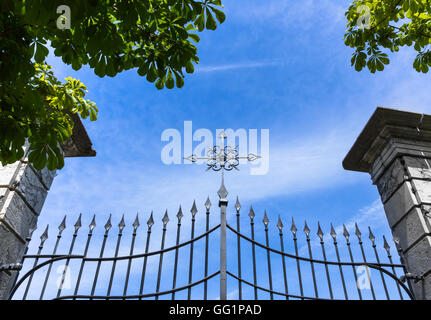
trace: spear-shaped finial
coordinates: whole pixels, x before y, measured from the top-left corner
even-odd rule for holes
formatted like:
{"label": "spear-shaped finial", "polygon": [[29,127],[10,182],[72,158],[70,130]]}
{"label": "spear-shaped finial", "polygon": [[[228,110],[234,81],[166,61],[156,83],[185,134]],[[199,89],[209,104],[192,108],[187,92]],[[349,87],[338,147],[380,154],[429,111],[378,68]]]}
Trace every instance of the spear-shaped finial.
{"label": "spear-shaped finial", "polygon": [[343,234],[345,237],[348,243],[350,235],[345,225],[343,223]]}
{"label": "spear-shaped finial", "polygon": [[292,222],[290,231],[291,231],[294,236],[296,236],[297,230],[296,225],[295,225],[293,217],[292,218]]}
{"label": "spear-shaped finial", "polygon": [[336,241],[336,233],[334,228],[331,222],[331,229],[330,234],[334,241]]}
{"label": "spear-shaped finial", "polygon": [[153,212],[152,210],[149,218],[147,222],[148,230],[149,232],[151,229],[152,225],[154,225]]}
{"label": "spear-shaped finial", "polygon": [[132,226],[133,226],[134,232],[136,232],[136,231],[140,225],[138,214],[137,212],[137,214]]}
{"label": "spear-shaped finial", "polygon": [[373,247],[375,244],[375,238],[374,234],[373,234],[371,229],[369,225],[368,230],[369,228],[369,239],[371,240]]}
{"label": "spear-shaped finial", "polygon": [[91,223],[90,221],[89,230],[89,232],[92,233],[92,232],[96,226],[95,215],[94,213]]}
{"label": "spear-shaped finial", "polygon": [[307,241],[309,238],[310,230],[308,226],[306,221],[305,220],[305,225],[303,230],[306,235]]}
{"label": "spear-shaped finial", "polygon": [[241,208],[241,204],[240,204],[238,196],[237,195],[235,206],[235,208],[238,214],[239,214],[239,212]]}
{"label": "spear-shaped finial", "polygon": [[104,227],[105,229],[105,233],[107,234],[112,226],[111,222],[111,218],[112,214],[110,214],[108,219]]}
{"label": "spear-shaped finial", "polygon": [[59,232],[59,234],[60,236],[65,229],[66,227],[66,215],[65,215],[61,223],[58,228]]}
{"label": "spear-shaped finial", "polygon": [[250,218],[251,222],[253,222],[255,215],[254,211],[252,206],[250,206],[250,210],[248,215]]}
{"label": "spear-shaped finial", "polygon": [[181,205],[180,206],[178,212],[176,216],[178,221],[178,224],[181,224],[181,220],[183,216]]}
{"label": "spear-shaped finial", "polygon": [[120,234],[121,234],[126,225],[125,226],[124,215],[123,213],[122,218],[119,224],[119,226],[118,224]]}
{"label": "spear-shaped finial", "polygon": [[198,211],[195,201],[195,199],[192,206],[192,207],[190,211],[192,215],[192,217],[193,219]]}
{"label": "spear-shaped finial", "polygon": [[209,212],[209,211],[211,207],[211,202],[209,198],[209,196],[208,196],[206,201],[205,204],[206,211]]}
{"label": "spear-shaped finial", "polygon": [[48,233],[49,225],[47,225],[45,229],[40,238],[41,241],[40,246],[43,246],[44,242],[48,239]]}
{"label": "spear-shaped finial", "polygon": [[318,229],[317,234],[321,241],[323,241],[323,238],[324,234],[321,228],[320,223],[319,221],[318,223]]}
{"label": "spear-shaped finial", "polygon": [[166,209],[163,219],[162,217],[163,227],[165,229],[167,224],[169,221],[168,213]]}
{"label": "spear-shaped finial", "polygon": [[265,230],[269,229],[267,228],[269,223],[269,220],[267,216],[266,209],[264,212],[263,222],[265,226]]}
{"label": "spear-shaped finial", "polygon": [[280,235],[282,232],[282,230],[284,226],[281,219],[280,215],[278,215],[278,217],[277,228],[279,229]]}
{"label": "spear-shaped finial", "polygon": [[81,220],[82,213],[81,212],[74,226],[75,230],[75,234],[77,234],[78,230],[80,229],[82,225]]}

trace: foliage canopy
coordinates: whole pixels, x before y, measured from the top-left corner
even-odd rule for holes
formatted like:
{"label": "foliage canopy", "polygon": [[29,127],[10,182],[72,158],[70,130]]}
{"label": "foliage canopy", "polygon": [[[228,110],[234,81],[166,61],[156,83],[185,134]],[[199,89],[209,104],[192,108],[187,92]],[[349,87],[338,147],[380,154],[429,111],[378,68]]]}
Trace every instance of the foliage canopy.
{"label": "foliage canopy", "polygon": [[[108,76],[113,77],[124,70],[136,68],[139,75],[144,76],[159,89],[183,87],[185,73],[193,73],[195,64],[199,62],[195,45],[200,39],[195,31],[216,30],[217,22],[222,24],[226,16],[221,10],[221,0],[70,0],[1,0],[0,7],[0,161],[3,166],[17,161],[24,155],[23,146],[28,140],[30,152],[28,158],[37,170],[46,166],[50,169],[62,168],[64,161],[59,145],[72,136],[73,122],[69,113],[76,113],[85,118],[96,120],[98,111],[95,103],[85,99],[86,87],[78,80],[66,78],[64,83],[59,82],[45,61],[49,52],[48,45],[54,49],[54,54],[77,71],[86,64],[100,77]],[[57,8],[62,5],[70,7],[70,17],[64,11],[57,14]],[[68,23],[70,28],[58,28]]]}

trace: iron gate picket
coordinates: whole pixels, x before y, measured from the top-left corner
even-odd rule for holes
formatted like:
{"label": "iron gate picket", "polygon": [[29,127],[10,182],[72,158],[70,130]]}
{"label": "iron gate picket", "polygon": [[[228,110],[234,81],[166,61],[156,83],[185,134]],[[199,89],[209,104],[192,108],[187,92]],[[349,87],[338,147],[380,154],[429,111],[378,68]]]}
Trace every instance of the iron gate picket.
{"label": "iron gate picket", "polygon": [[[84,249],[82,254],[75,254],[74,250],[78,233],[82,226],[80,215],[74,226],[74,230],[67,254],[56,253],[66,225],[66,216],[61,222],[52,254],[42,254],[45,242],[48,238],[48,226],[40,237],[40,243],[36,254],[25,254],[23,262],[33,261],[31,268],[18,278],[10,294],[10,299],[27,299],[36,273],[46,270],[40,290],[39,299],[44,299],[48,286],[53,264],[60,261],[64,262],[64,269],[57,287],[54,299],[139,299],[167,297],[175,299],[178,292],[187,292],[187,299],[192,299],[192,289],[203,283],[203,299],[208,299],[208,282],[217,276],[220,278],[219,291],[221,300],[231,298],[227,290],[228,278],[236,282],[236,295],[240,300],[244,298],[244,288],[251,288],[252,298],[259,299],[260,292],[268,294],[270,299],[276,298],[309,300],[320,299],[337,299],[335,290],[342,292],[342,299],[352,299],[353,291],[359,300],[365,298],[359,285],[358,266],[366,269],[372,299],[378,299],[376,281],[371,281],[369,269],[380,275],[379,284],[384,293],[384,299],[392,299],[391,293],[397,292],[395,299],[414,299],[412,292],[406,284],[398,278],[396,268],[403,276],[407,273],[400,253],[401,264],[394,264],[388,242],[383,236],[383,246],[387,254],[388,263],[381,263],[375,237],[369,228],[370,249],[374,252],[375,262],[369,262],[366,257],[362,235],[357,225],[355,227],[358,248],[362,258],[360,262],[355,261],[349,232],[344,225],[343,234],[349,258],[348,261],[342,261],[336,232],[332,224],[329,235],[324,234],[319,223],[317,230],[317,243],[310,237],[311,231],[305,221],[304,231],[307,245],[301,248],[298,244],[298,230],[293,219],[290,228],[292,239],[290,243],[294,249],[294,253],[288,253],[285,249],[284,227],[280,216],[276,225],[279,237],[279,249],[272,248],[269,243],[269,220],[265,211],[263,221],[265,245],[255,239],[255,214],[252,206],[248,214],[250,221],[250,237],[243,234],[240,228],[240,216],[241,206],[237,198],[235,205],[236,217],[236,228],[229,225],[226,218],[228,202],[226,198],[228,194],[223,182],[219,192],[220,223],[210,228],[210,213],[211,203],[208,197],[205,206],[205,232],[195,237],[196,214],[198,210],[195,201],[191,209],[191,219],[190,240],[180,243],[180,238],[183,215],[181,207],[176,215],[177,221],[175,246],[164,248],[169,218],[167,210],[162,220],[162,236],[159,250],[149,251],[152,228],[155,223],[152,212],[147,222],[147,233],[144,253],[135,253],[137,231],[140,225],[138,215],[132,225],[133,231],[128,255],[118,255],[124,229],[126,225],[123,217],[118,226],[118,232],[114,256],[105,257],[104,253],[112,223],[110,216],[104,227],[104,233],[98,257],[89,255],[89,249],[96,223],[95,216],[91,221]],[[198,280],[193,280],[194,246],[199,239],[205,241],[204,266],[204,275]],[[219,269],[209,273],[209,237],[218,231],[220,238],[219,252],[220,260]],[[189,249],[188,280],[186,285],[177,286],[179,249]],[[167,253],[175,253],[170,290],[161,290],[163,259]],[[152,292],[144,292],[147,268],[148,257],[158,257],[157,276],[155,288]],[[71,261],[80,261],[77,279],[73,287],[73,294],[62,295],[62,289]],[[113,262],[105,295],[96,294],[102,262]],[[124,283],[121,292],[113,294],[114,277],[118,261],[126,261],[127,265]],[[96,263],[96,269],[89,294],[83,294],[79,291],[81,283],[86,271],[86,265],[91,262]],[[132,262],[143,259],[138,292],[129,293]],[[244,243],[251,246],[251,262],[252,280],[246,280],[244,276],[244,266],[245,258],[240,246]],[[236,251],[230,247],[228,255],[236,257],[236,268],[235,272],[227,267],[227,235],[236,239]],[[275,278],[275,282],[282,284],[283,290],[274,289],[273,267],[274,256],[281,260],[281,276]],[[264,250],[266,258],[266,267],[263,272],[257,259],[256,249]],[[330,261],[327,257],[328,250],[324,240],[331,239],[336,261]],[[289,260],[296,265],[295,276],[289,276],[287,269]],[[319,245],[322,259],[314,259],[312,248]],[[258,273],[266,273],[267,285],[257,284],[263,280],[258,277]],[[305,294],[308,287],[304,282],[311,279],[313,294]],[[330,296],[326,297],[321,294],[322,283],[318,280],[322,280]],[[300,289],[297,293],[290,290],[293,279]],[[309,266],[310,279],[305,279],[304,264]],[[388,288],[389,280],[397,287],[395,291]],[[353,281],[357,290],[350,290],[349,282]],[[324,268],[322,275],[315,270],[320,266]],[[334,288],[334,278],[337,274],[338,287]],[[354,275],[350,281],[346,269]],[[300,255],[301,250],[308,252],[308,256]],[[18,289],[23,291],[21,297],[17,296]]]}

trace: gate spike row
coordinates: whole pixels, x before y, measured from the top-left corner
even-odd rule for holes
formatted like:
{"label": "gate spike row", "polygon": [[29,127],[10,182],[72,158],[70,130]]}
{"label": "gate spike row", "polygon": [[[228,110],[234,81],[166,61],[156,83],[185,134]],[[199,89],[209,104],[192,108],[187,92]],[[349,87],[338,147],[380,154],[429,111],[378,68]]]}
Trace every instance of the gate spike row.
{"label": "gate spike row", "polygon": [[372,232],[371,228],[369,227],[368,226],[369,232],[369,238],[374,246],[375,243],[375,237],[373,233]]}
{"label": "gate spike row", "polygon": [[334,228],[332,222],[331,225],[331,229],[330,234],[334,241],[336,241],[336,235],[337,235]]}
{"label": "gate spike row", "polygon": [[82,213],[81,212],[74,226],[75,230],[75,234],[76,234],[82,225],[81,220]]}
{"label": "gate spike row", "polygon": [[183,216],[181,205],[180,204],[179,210],[176,216],[178,220],[178,224],[181,224],[181,220]]}
{"label": "gate spike row", "polygon": [[164,229],[169,221],[169,219],[167,210],[166,210],[164,215],[162,219],[163,225],[163,227]]}
{"label": "gate spike row", "polygon": [[208,213],[211,207],[211,203],[208,195],[206,202],[205,201],[205,206]]}
{"label": "gate spike row", "polygon": [[384,244],[383,246],[385,250],[386,250],[389,255],[390,253],[390,247],[385,237],[386,236],[383,236]]}
{"label": "gate spike row", "polygon": [[123,230],[126,225],[125,224],[124,219],[124,215],[123,213],[122,218],[118,226],[119,227],[119,231],[121,234]]}
{"label": "gate spike row", "polygon": [[240,204],[238,196],[237,195],[235,206],[235,210],[236,208],[237,213],[239,213],[241,206],[241,204]]}
{"label": "gate spike row", "polygon": [[345,237],[348,242],[349,240],[350,235],[345,225],[343,223],[343,234]]}
{"label": "gate spike row", "polygon": [[105,231],[107,234],[112,226],[111,222],[111,218],[112,214],[111,213],[104,227],[105,229]]}
{"label": "gate spike row", "polygon": [[321,228],[320,223],[319,221],[318,224],[318,230],[317,234],[319,237],[322,242],[323,240],[323,238],[324,234]]}
{"label": "gate spike row", "polygon": [[269,222],[269,220],[267,216],[266,210],[265,209],[264,214],[263,222],[265,226],[265,228],[266,230]]}
{"label": "gate spike row", "polygon": [[154,226],[153,212],[152,210],[149,218],[147,222],[148,230],[150,230],[152,226],[153,224]]}
{"label": "gate spike row", "polygon": [[41,242],[40,246],[43,246],[44,242],[48,239],[48,233],[49,225],[47,225],[43,233],[40,238]]}
{"label": "gate spike row", "polygon": [[290,231],[294,234],[292,235],[296,235],[297,231],[297,229],[295,225],[293,217],[292,218],[292,223]]}
{"label": "gate spike row", "polygon": [[359,240],[361,240],[361,237],[362,233],[361,233],[357,224],[356,222],[355,225],[355,233]]}
{"label": "gate spike row", "polygon": [[251,221],[253,221],[255,216],[255,214],[252,206],[250,206],[250,210],[248,216],[250,217]]}
{"label": "gate spike row", "polygon": [[306,235],[307,239],[309,239],[310,230],[308,226],[306,221],[305,220],[305,225],[303,230]]}
{"label": "gate spike row", "polygon": [[277,229],[278,228],[280,232],[281,233],[284,226],[281,219],[280,215],[278,215]]}
{"label": "gate spike row", "polygon": [[192,217],[193,219],[198,211],[196,206],[195,199],[192,206],[192,207],[190,211],[192,213]]}
{"label": "gate spike row", "polygon": [[61,223],[58,228],[59,232],[59,235],[61,235],[63,231],[66,227],[66,215],[65,215]]}
{"label": "gate spike row", "polygon": [[134,232],[135,232],[140,225],[138,216],[138,212],[136,216],[136,217],[132,226],[133,226]]}
{"label": "gate spike row", "polygon": [[91,234],[93,230],[96,226],[95,215],[95,214],[94,214],[91,222],[89,226],[89,230]]}

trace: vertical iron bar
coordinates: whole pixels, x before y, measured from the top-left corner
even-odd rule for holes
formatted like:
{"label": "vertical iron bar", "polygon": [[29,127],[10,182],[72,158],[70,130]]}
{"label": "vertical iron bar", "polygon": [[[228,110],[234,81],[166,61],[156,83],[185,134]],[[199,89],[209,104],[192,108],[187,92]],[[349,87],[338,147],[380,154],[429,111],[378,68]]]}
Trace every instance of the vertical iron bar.
{"label": "vertical iron bar", "polygon": [[[190,285],[192,282],[193,262],[194,242],[193,240],[190,244],[190,254],[189,269],[189,273],[188,284]],[[195,215],[198,211],[196,205],[195,200],[192,207],[190,211],[192,213],[192,217],[191,222],[192,220],[191,235],[191,240],[195,239],[194,238],[195,224]],[[189,287],[188,290],[188,300],[192,299],[191,298],[191,287]]]}
{"label": "vertical iron bar", "polygon": [[[75,287],[74,294],[75,297],[77,294],[79,289],[81,278],[83,272],[85,261],[84,259],[87,255],[88,250],[92,236],[93,231],[96,226],[95,217],[95,215],[93,215],[93,218],[89,226],[89,231],[85,247],[83,255],[83,259],[81,262],[81,264],[77,280]],[[77,300],[75,299],[77,298],[73,297],[73,300]]]}
{"label": "vertical iron bar", "polygon": [[[149,220],[147,222],[147,227],[148,225],[146,244],[145,249],[145,253],[142,271],[142,273],[140,285],[140,289],[139,294],[142,295],[144,286],[145,277],[147,262],[149,246],[151,233],[151,228],[154,223],[153,216],[153,212],[151,212]],[[142,300],[142,297],[139,297],[139,300]]]}
{"label": "vertical iron bar", "polygon": [[[240,235],[240,210],[241,206],[238,197],[237,198],[235,206],[236,210],[237,226],[237,233],[238,231],[237,238],[237,252],[238,276],[240,280],[242,278],[241,269],[241,255],[240,238],[239,233]],[[239,279],[238,282],[238,292],[239,300],[242,300],[242,283]]]}
{"label": "vertical iron bar", "polygon": [[161,275],[162,270],[163,258],[164,253],[163,250],[164,250],[165,238],[167,227],[166,229],[167,224],[169,221],[167,210],[166,210],[165,214],[162,220],[163,224],[162,238],[161,245],[161,249],[159,260],[158,274],[157,278],[156,291],[157,295],[155,296],[155,300],[157,300],[159,299],[159,295],[158,295],[160,287]]}
{"label": "vertical iron bar", "polygon": [[[183,216],[182,210],[180,205],[177,215],[178,222],[177,225],[176,246],[180,245],[179,244],[180,238],[181,220]],[[179,251],[178,246],[175,250],[174,270],[173,279],[172,289],[175,289],[176,285],[177,270],[178,262],[178,255]],[[172,294],[171,299],[174,300],[175,298],[175,292],[172,292]]]}
{"label": "vertical iron bar", "polygon": [[[312,254],[310,240],[309,233],[310,235],[310,230],[308,227],[306,222],[305,221],[304,232],[306,235],[306,239],[308,248],[309,256],[310,259],[313,259]],[[314,265],[312,261],[310,261],[310,266],[311,266],[313,282],[315,294],[316,298],[318,298],[318,291],[317,287],[316,278],[315,274]]]}
{"label": "vertical iron bar", "polygon": [[268,276],[270,293],[270,299],[273,300],[273,290],[272,279],[271,264],[269,247],[268,230],[268,226],[269,220],[266,213],[266,211],[265,209],[264,215],[263,222],[265,226],[266,249],[267,255],[267,256]]}
{"label": "vertical iron bar", "polygon": [[[49,225],[47,225],[45,230],[41,236],[40,238],[41,240],[38,250],[37,255],[34,262],[33,267],[34,269],[37,265],[39,260],[39,255],[40,255],[43,248],[45,242],[48,238],[48,231]],[[25,300],[26,300],[27,295],[33,278],[34,272],[32,272],[27,283],[25,291],[22,299]]]}
{"label": "vertical iron bar", "polygon": [[[380,261],[379,256],[377,251],[375,242],[375,238],[372,232],[370,227],[368,227],[369,229],[369,238],[372,243],[372,247],[373,247],[377,263],[380,264]],[[387,299],[390,300],[389,292],[388,291],[384,277],[383,272],[380,270],[379,270],[381,277],[382,282],[384,287],[384,289],[386,296]]]}
{"label": "vertical iron bar", "polygon": [[320,222],[318,222],[318,230],[317,235],[319,236],[320,240],[321,247],[322,251],[323,258],[325,263],[325,269],[327,278],[328,286],[330,294],[330,298],[333,299],[333,294],[330,276],[327,262],[326,253],[324,245],[323,235],[324,237],[323,231],[322,231],[320,226]]}
{"label": "vertical iron bar", "polygon": [[[58,228],[59,229],[59,233],[58,233],[56,242],[52,254],[55,255],[57,251],[59,243],[61,239],[63,230],[66,228],[65,222],[66,220],[66,215],[65,215],[62,222]],[[39,300],[42,300],[44,295],[47,284],[51,271],[53,263],[51,262],[49,265],[45,278],[41,293]]]}
{"label": "vertical iron bar", "polygon": [[[346,245],[347,245],[351,263],[354,263],[354,260],[350,245],[350,243],[349,239],[350,235],[347,230],[344,224],[343,225],[343,235],[345,236],[346,240]],[[354,274],[355,282],[360,300],[362,300],[362,296],[361,291],[358,285],[358,280],[356,270],[354,265],[352,265],[353,272]]]}
{"label": "vertical iron bar", "polygon": [[[122,233],[125,226],[124,219],[124,213],[118,227],[119,227],[119,231],[117,239],[116,249],[115,250],[114,257],[117,258],[119,250],[119,248],[122,236]],[[113,280],[115,272],[117,260],[115,258],[112,265],[112,266],[109,283],[107,292],[107,296],[109,297],[111,292]]]}
{"label": "vertical iron bar", "polygon": [[[206,234],[205,239],[205,268],[204,273],[205,279],[208,275],[208,254],[209,238],[208,234]],[[208,233],[209,229],[209,219],[211,203],[208,196],[206,203],[205,202],[206,212],[206,233]],[[205,280],[204,285],[204,300],[207,300],[207,280]]]}
{"label": "vertical iron bar", "polygon": [[[288,291],[288,287],[286,270],[285,257],[283,254],[281,257],[282,258],[283,274],[284,280],[284,284],[286,296],[286,300],[289,300]],[[284,253],[284,246],[283,233],[282,228],[283,230],[283,224],[281,220],[280,216],[278,216],[278,220],[277,227],[279,230],[280,242],[281,252]]]}
{"label": "vertical iron bar", "polygon": [[[255,300],[258,300],[257,282],[256,262],[255,255],[255,245],[256,244],[252,243],[252,250],[253,270],[253,281],[254,287],[253,285],[254,290],[254,294]],[[251,235],[252,240],[254,241],[254,220],[255,214],[253,209],[251,205],[249,215],[250,219]]]}
{"label": "vertical iron bar", "polygon": [[[73,250],[78,231],[81,226],[81,218],[82,214],[80,214],[78,219],[74,226],[75,228],[72,241],[68,252],[68,255],[71,255]],[[69,257],[66,261],[65,267],[62,273],[60,284],[57,294],[57,298],[60,296],[63,286],[66,274],[68,271],[68,267],[70,262],[70,258]]]}
{"label": "vertical iron bar", "polygon": [[227,300],[227,273],[226,264],[227,260],[226,253],[227,255],[226,248],[226,210],[228,203],[226,198],[228,194],[224,184],[224,173],[222,170],[222,180],[221,185],[218,191],[220,212],[220,273],[220,300]]}
{"label": "vertical iron bar", "polygon": [[298,277],[300,290],[301,300],[304,300],[303,296],[304,296],[302,281],[301,271],[300,266],[300,262],[298,258],[299,257],[298,252],[297,239],[296,235],[297,231],[296,225],[295,227],[293,216],[292,218],[292,222],[291,231],[293,235],[294,246],[295,250],[295,254],[296,258],[297,266]]}
{"label": "vertical iron bar", "polygon": [[337,259],[340,274],[342,282],[344,294],[346,300],[349,300],[345,282],[344,276],[341,264],[340,263],[340,258],[337,241],[336,238],[336,233],[333,227],[332,222],[331,224],[331,229],[330,234],[333,239],[333,243],[335,248]]}
{"label": "vertical iron bar", "polygon": [[[404,275],[405,274],[407,273],[407,270],[404,264],[404,261],[401,247],[398,244],[394,239],[394,241],[400,257],[400,261],[403,266]],[[385,236],[383,236],[384,243],[384,247],[387,252],[388,258],[390,262],[390,264],[394,264],[393,263],[392,257],[390,251],[390,247],[386,240]],[[396,283],[397,287],[400,297],[401,300],[404,300],[399,283],[397,281]],[[394,275],[396,276],[396,271],[394,267],[392,265],[392,270]],[[408,286],[411,292],[413,293],[413,291],[411,287],[409,280],[408,282]]]}
{"label": "vertical iron bar", "polygon": [[[365,254],[363,247],[363,241],[362,243],[361,233],[356,223],[355,224],[355,233],[358,239],[358,243],[359,243],[363,259],[364,263],[368,263],[367,262]],[[368,267],[366,266],[365,270],[366,270],[368,278],[369,284],[370,282],[370,287],[372,294],[373,300],[376,300],[376,298],[370,272]]]}
{"label": "vertical iron bar", "polygon": [[[107,238],[108,236],[109,231],[112,226],[111,221],[111,213],[107,222],[104,227],[105,229],[104,237],[101,248],[99,258],[102,258],[103,256]],[[92,287],[90,300],[92,300],[92,296],[93,296],[95,291],[98,279],[98,277],[102,261],[100,259],[97,264],[95,275],[93,282],[93,286]]]}
{"label": "vertical iron bar", "polygon": [[[133,230],[131,244],[129,255],[132,256],[134,252],[134,249],[135,241],[137,233],[137,229],[140,225],[138,217],[138,213],[133,224]],[[133,258],[129,258],[128,261],[128,263],[126,275],[125,284],[123,292],[123,300],[125,300],[125,297],[127,294],[128,283],[130,274],[132,259]]]}

